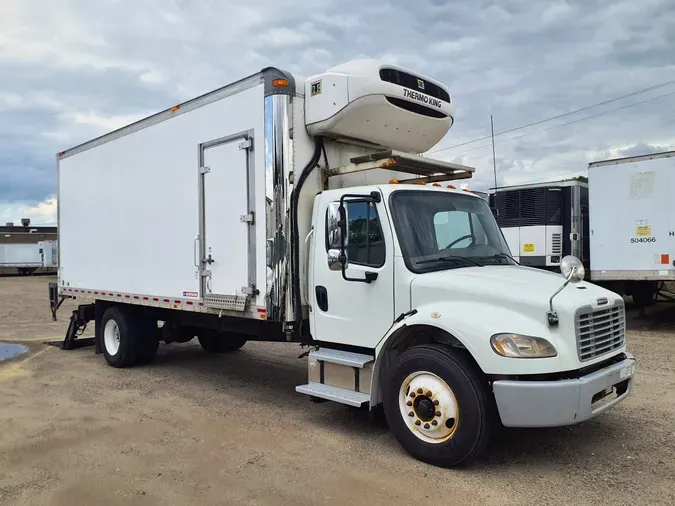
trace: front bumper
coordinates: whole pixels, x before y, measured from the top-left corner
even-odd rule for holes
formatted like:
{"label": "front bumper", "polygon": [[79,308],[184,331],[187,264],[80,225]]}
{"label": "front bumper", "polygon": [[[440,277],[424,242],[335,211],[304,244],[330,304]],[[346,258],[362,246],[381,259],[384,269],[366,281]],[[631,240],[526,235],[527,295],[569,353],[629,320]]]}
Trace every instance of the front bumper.
{"label": "front bumper", "polygon": [[[630,394],[636,362],[632,354],[625,353],[626,359],[577,379],[544,381],[527,381],[499,380],[493,382],[493,390],[499,412],[503,425],[509,427],[548,427],[570,425],[590,419],[622,401]],[[612,393],[596,402],[592,399],[613,386]]]}

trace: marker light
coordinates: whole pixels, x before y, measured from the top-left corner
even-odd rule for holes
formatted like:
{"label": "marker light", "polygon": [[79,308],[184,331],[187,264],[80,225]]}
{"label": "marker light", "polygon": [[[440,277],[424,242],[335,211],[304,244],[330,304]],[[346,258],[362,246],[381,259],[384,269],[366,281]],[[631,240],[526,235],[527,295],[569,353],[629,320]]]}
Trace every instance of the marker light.
{"label": "marker light", "polygon": [[181,107],[178,105],[176,105],[171,108],[172,113],[173,112],[175,112]]}
{"label": "marker light", "polygon": [[389,184],[399,184],[399,181],[396,179],[391,179],[389,182]]}
{"label": "marker light", "polygon": [[452,185],[447,185],[447,188],[450,189],[456,189],[456,187]]}
{"label": "marker light", "polygon": [[277,80],[273,80],[273,86],[276,87],[284,87],[288,86],[288,80],[286,79],[275,79]]}

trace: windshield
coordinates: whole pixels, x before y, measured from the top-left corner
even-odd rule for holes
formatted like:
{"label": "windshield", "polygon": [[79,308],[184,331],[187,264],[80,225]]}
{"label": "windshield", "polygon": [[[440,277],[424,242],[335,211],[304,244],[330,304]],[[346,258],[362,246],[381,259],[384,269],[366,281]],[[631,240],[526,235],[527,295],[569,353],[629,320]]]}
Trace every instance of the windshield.
{"label": "windshield", "polygon": [[411,271],[417,272],[486,265],[514,265],[509,249],[486,201],[472,196],[449,192],[425,191],[407,191],[403,190],[392,193],[390,204],[397,233],[406,264]]}

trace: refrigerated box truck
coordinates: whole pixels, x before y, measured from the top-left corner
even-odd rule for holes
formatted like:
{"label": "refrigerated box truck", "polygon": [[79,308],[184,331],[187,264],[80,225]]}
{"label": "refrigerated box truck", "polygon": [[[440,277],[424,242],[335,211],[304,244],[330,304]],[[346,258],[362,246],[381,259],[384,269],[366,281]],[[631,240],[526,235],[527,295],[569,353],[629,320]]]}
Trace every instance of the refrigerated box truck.
{"label": "refrigerated box truck", "polygon": [[588,165],[590,193],[590,229],[591,279],[621,293],[631,294],[637,303],[646,304],[653,300],[661,284],[667,281],[675,281],[675,204],[673,200],[672,190],[675,186],[675,151],[593,162]]}
{"label": "refrigerated box truck", "polygon": [[59,277],[50,291],[53,310],[66,296],[83,301],[73,313],[63,348],[69,348],[86,322],[94,321],[96,349],[112,367],[124,367],[151,361],[160,342],[187,342],[195,337],[207,352],[233,352],[252,339],[308,344],[308,381],[295,390],[312,397],[370,409],[382,407],[394,435],[411,456],[444,467],[469,461],[484,449],[499,423],[514,427],[560,426],[585,421],[628,397],[635,368],[634,358],[626,351],[624,305],[617,294],[583,282],[583,265],[571,256],[562,263],[564,276],[515,265],[486,200],[444,182],[470,178],[474,169],[416,155],[432,148],[452,127],[454,110],[446,85],[400,66],[359,59],[305,79],[274,67],[58,154]]}

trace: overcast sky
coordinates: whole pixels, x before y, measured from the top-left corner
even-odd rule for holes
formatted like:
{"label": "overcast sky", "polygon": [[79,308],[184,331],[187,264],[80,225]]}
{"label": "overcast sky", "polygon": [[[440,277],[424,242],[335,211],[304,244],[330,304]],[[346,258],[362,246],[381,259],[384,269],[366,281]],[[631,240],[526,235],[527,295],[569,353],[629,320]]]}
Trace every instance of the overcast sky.
{"label": "overcast sky", "polygon": [[[26,215],[35,223],[55,222],[55,153],[157,111],[273,65],[307,76],[354,58],[373,57],[406,66],[447,83],[456,106],[456,123],[436,149],[452,146],[489,135],[489,116],[493,113],[496,133],[567,112],[675,79],[675,2],[671,0],[499,0],[393,0],[389,2],[345,0],[135,0],[0,0],[0,222],[17,220]],[[515,184],[584,174],[588,161],[675,148],[675,83],[553,121],[496,137],[498,184]],[[493,182],[490,142],[486,139],[429,155],[477,167],[469,188],[484,189]]]}

